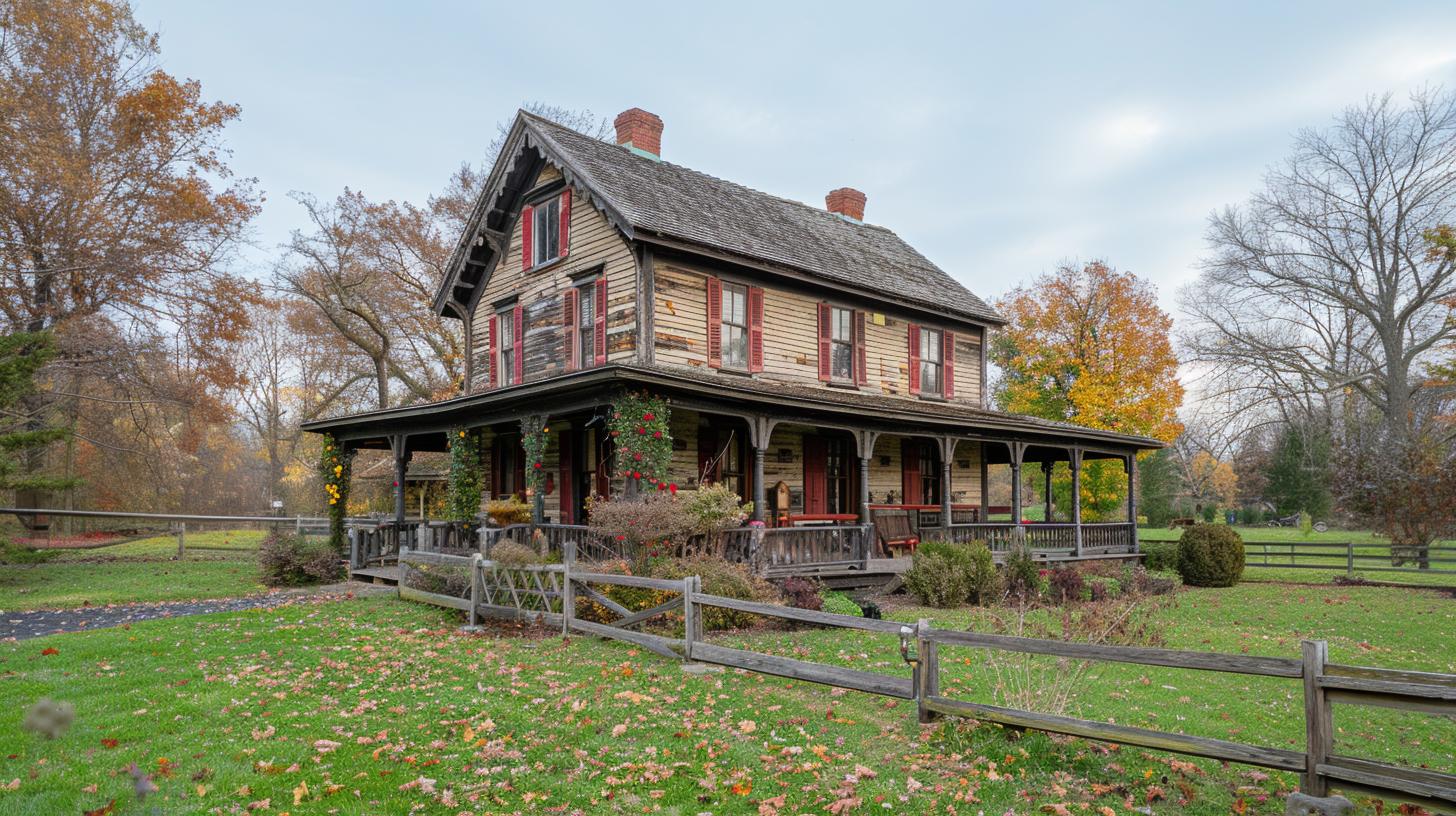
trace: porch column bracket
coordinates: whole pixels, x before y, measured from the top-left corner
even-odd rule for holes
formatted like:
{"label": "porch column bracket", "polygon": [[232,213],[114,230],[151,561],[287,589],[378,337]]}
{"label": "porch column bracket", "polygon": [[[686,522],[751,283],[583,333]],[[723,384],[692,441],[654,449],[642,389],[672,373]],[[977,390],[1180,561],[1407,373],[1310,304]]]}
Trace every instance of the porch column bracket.
{"label": "porch column bracket", "polygon": [[1083,451],[1077,447],[1070,447],[1069,452],[1069,457],[1071,473],[1071,503],[1072,521],[1074,525],[1074,553],[1078,556],[1082,556],[1083,546],[1083,536],[1080,492]]}
{"label": "porch column bracket", "polygon": [[767,449],[773,431],[779,420],[763,415],[754,415],[749,418],[750,443],[756,449]]}
{"label": "porch column bracket", "polygon": [[859,430],[854,433],[858,447],[858,452],[860,460],[867,460],[873,456],[873,452],[878,439],[883,434],[879,431],[867,430]]}

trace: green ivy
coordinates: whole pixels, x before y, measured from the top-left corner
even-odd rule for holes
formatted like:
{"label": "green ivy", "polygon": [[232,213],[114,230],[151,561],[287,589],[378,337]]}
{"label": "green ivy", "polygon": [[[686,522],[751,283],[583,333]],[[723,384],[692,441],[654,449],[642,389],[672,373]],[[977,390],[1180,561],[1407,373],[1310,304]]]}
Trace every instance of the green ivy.
{"label": "green ivy", "polygon": [[330,523],[329,543],[338,552],[343,553],[346,547],[346,531],[347,505],[353,456],[351,451],[345,451],[332,435],[324,434],[319,468],[328,502],[327,510]]}
{"label": "green ivy", "polygon": [[531,496],[539,495],[544,486],[545,472],[545,453],[549,437],[549,430],[544,416],[529,416],[520,421],[521,444],[525,454],[525,472],[526,486]]}
{"label": "green ivy", "polygon": [[481,440],[479,429],[452,428],[447,435],[450,457],[446,514],[449,519],[459,521],[474,521],[480,512],[484,486],[484,474],[481,462]]}
{"label": "green ivy", "polygon": [[608,428],[615,445],[614,467],[617,475],[630,483],[636,481],[654,489],[676,491],[676,485],[667,481],[673,446],[670,430],[670,410],[666,399],[643,392],[630,392],[621,396],[613,406]]}

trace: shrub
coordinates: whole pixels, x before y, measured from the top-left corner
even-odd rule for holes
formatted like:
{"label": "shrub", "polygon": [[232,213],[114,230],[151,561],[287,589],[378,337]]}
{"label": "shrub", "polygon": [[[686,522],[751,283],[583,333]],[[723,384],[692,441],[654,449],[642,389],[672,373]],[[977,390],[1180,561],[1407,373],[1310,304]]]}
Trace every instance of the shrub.
{"label": "shrub", "polygon": [[32,549],[9,541],[0,541],[0,564],[12,565],[41,563],[49,560],[59,554],[59,550]]}
{"label": "shrub", "polygon": [[1099,602],[1119,597],[1123,594],[1122,583],[1119,579],[1101,575],[1085,576],[1086,584],[1085,598],[1091,601]]}
{"label": "shrub", "polygon": [[1025,545],[1021,544],[1013,547],[1008,553],[1005,563],[1005,580],[1008,593],[1020,599],[1036,598],[1042,590],[1041,568],[1033,558],[1030,551]]}
{"label": "shrub", "polygon": [[857,617],[863,616],[863,609],[852,599],[843,593],[835,591],[827,591],[821,594],[821,607],[822,611],[834,614]]}
{"label": "shrub", "polygon": [[952,607],[964,602],[969,594],[968,571],[969,555],[951,545],[937,542],[927,542],[916,549],[912,559],[912,567],[903,575],[906,588],[923,605],[938,607]]}
{"label": "shrub", "polygon": [[1243,573],[1245,561],[1244,544],[1236,531],[1226,525],[1197,524],[1187,529],[1180,538],[1178,550],[1178,571],[1187,585],[1206,587],[1227,587],[1237,583]]}
{"label": "shrub", "polygon": [[812,579],[796,576],[785,579],[780,585],[780,591],[786,604],[795,608],[817,611],[822,609],[822,600],[821,596],[822,588],[818,582]]}
{"label": "shrub", "polygon": [[1049,592],[1052,600],[1063,604],[1081,600],[1085,582],[1082,574],[1075,566],[1062,566],[1052,570],[1049,579]]}
{"label": "shrub", "polygon": [[[745,601],[758,601],[762,603],[775,603],[779,598],[778,590],[771,584],[750,571],[747,564],[737,564],[708,556],[690,556],[686,558],[662,558],[653,562],[649,571],[652,577],[675,579],[696,575],[703,579],[702,588],[705,593]],[[743,629],[753,625],[757,618],[753,613],[711,606],[702,607],[704,629],[710,631],[722,629]],[[668,600],[664,595],[657,603]]]}
{"label": "shrub", "polygon": [[519,567],[543,563],[543,559],[537,551],[526,545],[511,541],[503,541],[493,545],[489,551],[489,559],[506,567]]}
{"label": "shrub", "polygon": [[689,493],[684,493],[683,508],[694,534],[707,537],[710,542],[715,538],[713,534],[740,526],[752,515],[753,502],[741,503],[737,493],[722,482],[704,485]]}
{"label": "shrub", "polygon": [[636,499],[623,498],[595,500],[590,503],[588,526],[594,534],[616,542],[637,561],[661,555],[680,555],[683,545],[694,530],[694,522],[686,510],[686,503],[674,493],[655,493]]}
{"label": "shrub", "polygon": [[1144,554],[1143,564],[1149,570],[1160,571],[1177,569],[1179,547],[1177,542],[1159,541],[1141,542],[1140,548]]}
{"label": "shrub", "polygon": [[532,512],[530,506],[524,502],[510,498],[502,500],[493,500],[487,503],[485,510],[486,514],[496,526],[502,527],[514,524],[523,524],[531,522]]}
{"label": "shrub", "polygon": [[1208,505],[1203,508],[1201,514],[1205,523],[1211,524],[1215,521],[1216,515],[1216,507],[1212,505]]}
{"label": "shrub", "polygon": [[259,548],[259,558],[262,582],[269,586],[296,586],[319,582],[329,582],[341,580],[344,576],[343,565],[337,552],[325,541],[312,541],[293,532],[274,530],[264,539]]}
{"label": "shrub", "polygon": [[995,564],[993,554],[989,547],[982,541],[975,541],[965,546],[969,561],[967,573],[967,578],[970,601],[978,605],[985,605],[995,600],[1000,595],[1001,576]]}

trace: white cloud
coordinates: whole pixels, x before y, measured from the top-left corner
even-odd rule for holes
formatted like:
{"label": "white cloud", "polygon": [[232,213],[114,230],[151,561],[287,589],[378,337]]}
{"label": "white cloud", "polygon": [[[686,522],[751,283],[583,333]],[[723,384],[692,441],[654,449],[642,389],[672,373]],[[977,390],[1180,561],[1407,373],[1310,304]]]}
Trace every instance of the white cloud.
{"label": "white cloud", "polygon": [[1142,111],[1124,111],[1107,115],[1093,123],[1091,130],[1094,140],[1107,152],[1124,156],[1139,153],[1152,145],[1165,130],[1163,122],[1153,114]]}

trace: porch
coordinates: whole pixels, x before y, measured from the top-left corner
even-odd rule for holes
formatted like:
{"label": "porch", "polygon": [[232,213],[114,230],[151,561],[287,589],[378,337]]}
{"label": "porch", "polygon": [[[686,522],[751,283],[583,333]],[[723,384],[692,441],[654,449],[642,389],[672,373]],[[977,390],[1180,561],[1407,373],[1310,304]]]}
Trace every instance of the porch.
{"label": "porch", "polygon": [[[908,527],[914,540],[985,541],[998,556],[1021,542],[1042,561],[1136,557],[1136,452],[1158,444],[1150,440],[955,405],[756,381],[705,384],[694,376],[621,366],[444,402],[314,423],[309,430],[328,430],[348,450],[372,448],[391,452],[396,476],[403,477],[415,452],[447,450],[447,434],[465,428],[480,431],[486,499],[529,498],[536,512],[531,525],[481,533],[557,550],[564,542],[611,551],[584,526],[589,497],[615,497],[637,488],[612,468],[613,442],[606,430],[613,400],[626,388],[649,389],[668,400],[673,445],[668,480],[689,491],[708,483],[725,484],[753,505],[754,525],[726,532],[725,556],[773,576],[804,574],[829,578],[898,574],[909,565],[906,537],[885,535],[887,526]],[[384,562],[401,548],[487,552],[491,541],[469,538],[443,522],[404,523],[405,502],[398,495],[395,520],[356,529],[358,569]],[[539,496],[526,496],[519,422],[528,416],[545,420],[550,441],[538,465],[545,475]],[[1085,468],[1097,467],[1103,492],[1113,473],[1121,496],[1084,517],[1082,479]]]}

